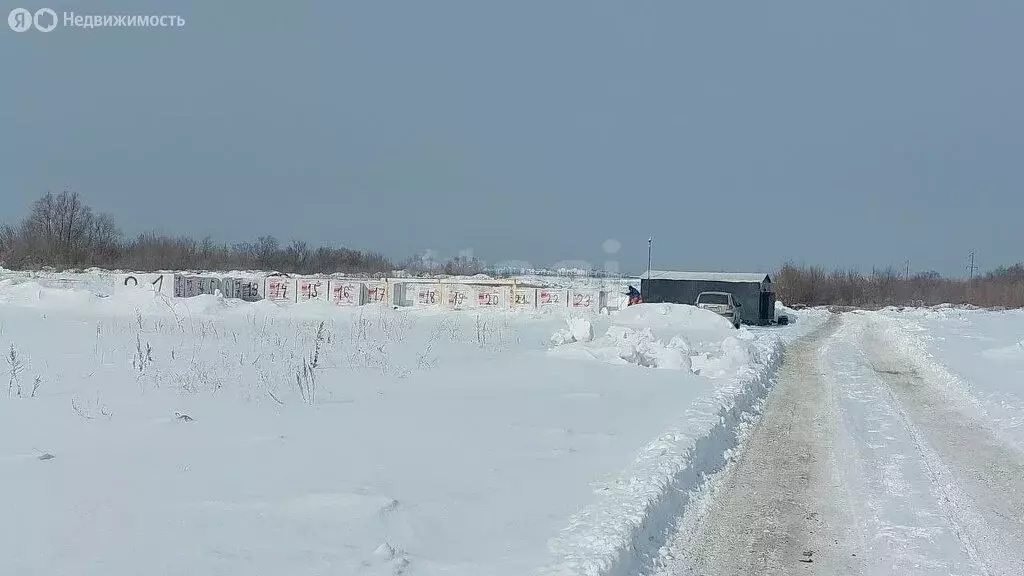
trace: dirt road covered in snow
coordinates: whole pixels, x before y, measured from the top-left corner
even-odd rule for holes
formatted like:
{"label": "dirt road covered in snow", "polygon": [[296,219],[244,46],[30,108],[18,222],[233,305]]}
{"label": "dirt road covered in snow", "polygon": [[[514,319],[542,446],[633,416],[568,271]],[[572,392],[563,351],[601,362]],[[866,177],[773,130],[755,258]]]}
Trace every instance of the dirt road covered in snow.
{"label": "dirt road covered in snow", "polygon": [[656,571],[659,576],[768,574],[933,575],[965,574],[994,575],[1024,574],[1024,456],[1018,447],[1001,438],[968,403],[916,371],[912,361],[884,338],[870,314],[848,313],[834,316],[821,328],[789,349],[775,386],[734,460],[709,483],[703,495],[687,510]]}

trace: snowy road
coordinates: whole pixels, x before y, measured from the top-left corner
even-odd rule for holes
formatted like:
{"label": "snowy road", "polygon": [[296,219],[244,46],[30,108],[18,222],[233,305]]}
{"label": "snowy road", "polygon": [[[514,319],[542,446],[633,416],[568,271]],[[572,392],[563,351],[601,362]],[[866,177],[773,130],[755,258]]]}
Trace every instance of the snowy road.
{"label": "snowy road", "polygon": [[709,485],[702,497],[688,510],[656,571],[659,575],[819,574],[1004,575],[1024,573],[1024,454],[987,425],[972,406],[919,373],[910,359],[884,339],[871,314],[842,314],[789,349],[777,383],[738,455]]}

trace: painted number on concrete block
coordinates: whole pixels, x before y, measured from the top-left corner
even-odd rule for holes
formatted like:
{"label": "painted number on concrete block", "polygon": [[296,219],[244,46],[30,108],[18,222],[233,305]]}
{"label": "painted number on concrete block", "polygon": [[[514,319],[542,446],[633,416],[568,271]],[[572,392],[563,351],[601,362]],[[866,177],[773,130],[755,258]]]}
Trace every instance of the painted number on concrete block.
{"label": "painted number on concrete block", "polygon": [[418,300],[419,304],[426,305],[433,305],[437,303],[437,294],[436,290],[421,290],[418,294]]}
{"label": "painted number on concrete block", "polygon": [[495,306],[499,304],[500,300],[499,295],[492,293],[479,293],[478,296],[478,304],[482,306]]}
{"label": "painted number on concrete block", "polygon": [[573,307],[590,307],[592,304],[592,296],[585,294],[575,294],[573,301]]}

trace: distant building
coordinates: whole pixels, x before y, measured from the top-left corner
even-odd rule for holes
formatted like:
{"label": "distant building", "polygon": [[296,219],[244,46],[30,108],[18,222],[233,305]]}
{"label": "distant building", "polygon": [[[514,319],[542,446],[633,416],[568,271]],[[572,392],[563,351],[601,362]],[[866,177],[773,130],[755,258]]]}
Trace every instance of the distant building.
{"label": "distant building", "polygon": [[741,304],[741,319],[744,324],[763,325],[770,324],[775,318],[775,295],[769,275],[765,273],[678,272],[674,271],[653,271],[641,277],[641,296],[644,303],[673,303],[694,305],[700,292],[716,291],[733,293],[733,299]]}

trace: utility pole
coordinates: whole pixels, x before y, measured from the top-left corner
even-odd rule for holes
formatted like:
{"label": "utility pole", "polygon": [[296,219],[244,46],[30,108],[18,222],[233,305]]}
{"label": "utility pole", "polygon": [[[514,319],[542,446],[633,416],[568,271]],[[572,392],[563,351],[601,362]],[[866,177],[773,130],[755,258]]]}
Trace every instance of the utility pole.
{"label": "utility pole", "polygon": [[651,278],[651,262],[652,246],[653,238],[649,236],[648,245],[648,282]]}
{"label": "utility pole", "polygon": [[966,288],[967,298],[967,302],[971,302],[973,298],[973,280],[974,274],[977,269],[975,262],[975,252],[973,249],[969,255],[969,281]]}
{"label": "utility pole", "polygon": [[647,278],[648,282],[646,286],[647,290],[644,290],[645,285],[641,281],[641,294],[640,296],[641,302],[648,302],[648,293],[650,288],[651,272],[651,266],[652,258],[651,260],[653,237],[649,237],[648,242],[648,263]]}
{"label": "utility pole", "polygon": [[906,261],[906,279],[909,280],[910,274],[910,261],[908,258]]}

